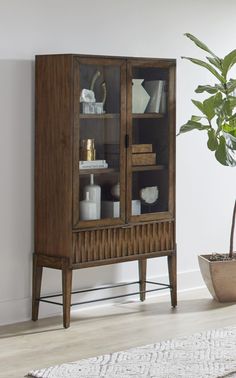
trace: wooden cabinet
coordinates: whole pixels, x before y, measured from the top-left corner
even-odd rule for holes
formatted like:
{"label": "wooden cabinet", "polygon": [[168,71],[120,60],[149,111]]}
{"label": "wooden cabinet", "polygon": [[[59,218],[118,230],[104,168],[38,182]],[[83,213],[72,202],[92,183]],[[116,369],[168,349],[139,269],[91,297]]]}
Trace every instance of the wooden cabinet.
{"label": "wooden cabinet", "polygon": [[[41,297],[40,292],[43,266],[62,270],[62,286],[64,327],[68,327],[70,323],[71,291],[72,273],[73,269],[137,260],[139,264],[140,299],[145,300],[146,276],[146,258],[167,256],[169,271],[172,306],[176,306],[176,260],[175,225],[175,60],[160,59],[90,56],[65,54],[36,56],[36,84],[35,175],[35,248],[33,268],[33,294],[32,319],[37,320],[40,301],[50,301],[48,297]],[[98,188],[97,199],[93,198],[94,185]]]}

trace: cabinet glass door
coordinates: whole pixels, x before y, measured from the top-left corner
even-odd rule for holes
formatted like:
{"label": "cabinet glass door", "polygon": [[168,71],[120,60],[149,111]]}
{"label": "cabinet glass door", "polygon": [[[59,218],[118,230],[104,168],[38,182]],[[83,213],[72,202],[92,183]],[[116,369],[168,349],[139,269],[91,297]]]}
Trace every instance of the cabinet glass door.
{"label": "cabinet glass door", "polygon": [[125,83],[126,77],[125,63],[123,60],[103,58],[86,58],[76,57],[74,64],[74,80],[75,84],[74,105],[75,118],[74,125],[74,192],[73,201],[74,227],[90,227],[102,225],[119,224],[125,222],[125,161],[126,157],[124,144],[126,123]]}
{"label": "cabinet glass door", "polygon": [[127,179],[129,183],[128,208],[129,219],[133,221],[162,219],[173,216],[174,177],[173,169],[174,159],[175,130],[174,99],[175,94],[174,81],[174,72],[173,62],[163,61],[144,62],[130,61],[128,65],[128,132],[130,141],[128,159],[128,171]]}

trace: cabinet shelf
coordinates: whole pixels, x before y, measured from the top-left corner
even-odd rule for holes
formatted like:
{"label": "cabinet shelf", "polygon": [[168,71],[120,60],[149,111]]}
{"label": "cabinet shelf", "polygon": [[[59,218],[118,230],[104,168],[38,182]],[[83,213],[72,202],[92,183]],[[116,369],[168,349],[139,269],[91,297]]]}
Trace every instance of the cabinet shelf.
{"label": "cabinet shelf", "polygon": [[97,174],[112,174],[117,172],[119,171],[115,168],[97,168],[95,169],[84,169],[79,171],[80,175]]}
{"label": "cabinet shelf", "polygon": [[165,114],[163,113],[133,113],[132,116],[132,118],[140,118],[151,119],[155,118],[159,119],[160,118],[164,118]]}
{"label": "cabinet shelf", "polygon": [[164,165],[150,165],[148,166],[133,166],[132,169],[133,172],[142,171],[152,171],[163,170],[167,167]]}
{"label": "cabinet shelf", "polygon": [[119,113],[105,113],[103,114],[80,114],[80,119],[117,119],[121,116],[120,115]]}

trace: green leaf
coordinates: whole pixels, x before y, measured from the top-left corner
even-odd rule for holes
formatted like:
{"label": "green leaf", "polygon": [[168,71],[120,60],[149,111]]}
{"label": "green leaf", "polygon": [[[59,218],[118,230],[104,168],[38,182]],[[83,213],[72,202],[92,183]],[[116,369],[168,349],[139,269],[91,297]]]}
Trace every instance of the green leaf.
{"label": "green leaf", "polygon": [[229,100],[231,110],[233,110],[236,106],[236,97],[232,96],[228,96],[228,102]]}
{"label": "green leaf", "polygon": [[181,58],[191,61],[193,63],[203,67],[210,71],[220,82],[224,84],[225,82],[225,81],[224,77],[219,74],[211,65],[201,60],[195,58],[185,57],[184,56]]}
{"label": "green leaf", "polygon": [[217,86],[214,86],[214,87],[210,85],[200,85],[196,88],[195,92],[198,93],[203,93],[205,91],[211,94],[217,93],[219,89],[218,90]]}
{"label": "green leaf", "polygon": [[192,121],[199,121],[203,118],[204,118],[206,117],[192,115],[191,120]]}
{"label": "green leaf", "polygon": [[[218,58],[218,59],[210,57],[206,57],[209,62],[213,65],[220,70],[221,73],[222,71],[222,66],[221,59]],[[220,59],[220,63],[219,61]]]}
{"label": "green leaf", "polygon": [[228,55],[227,54],[223,60],[222,65],[222,75],[226,78],[228,72],[236,62],[236,50],[232,50]]}
{"label": "green leaf", "polygon": [[228,93],[229,93],[233,92],[236,88],[236,80],[232,79],[231,78],[227,84],[227,89]]}
{"label": "green leaf", "polygon": [[202,102],[194,100],[192,100],[193,104],[205,115],[209,121],[217,114],[217,109],[220,105],[222,102],[222,97],[221,93],[217,93],[216,95],[210,97]]}
{"label": "green leaf", "polygon": [[203,102],[204,110],[204,114],[207,116],[208,120],[213,120],[211,119],[215,116],[214,99],[215,96],[213,96],[207,99]]}
{"label": "green leaf", "polygon": [[220,140],[218,147],[215,152],[215,156],[218,161],[223,165],[226,166],[230,166],[232,167],[236,165],[236,161],[232,155],[227,147],[225,137],[221,135]]}
{"label": "green leaf", "polygon": [[199,102],[201,101],[192,100],[194,99],[191,100],[194,105],[204,114],[206,114],[204,112],[204,108],[203,103]]}
{"label": "green leaf", "polygon": [[221,62],[220,58],[215,55],[208,47],[207,45],[206,45],[197,38],[191,34],[189,33],[185,33],[184,35],[194,42],[198,47],[205,51],[209,53],[218,60],[219,64]]}
{"label": "green leaf", "polygon": [[222,126],[222,130],[226,132],[226,133],[230,133],[232,135],[236,138],[236,127],[232,127],[232,126],[228,124],[225,124]]}
{"label": "green leaf", "polygon": [[209,129],[209,126],[203,125],[199,122],[194,121],[190,120],[187,123],[181,126],[178,135],[194,130],[195,129],[202,131],[200,130],[205,130]]}
{"label": "green leaf", "polygon": [[218,140],[216,136],[215,130],[214,129],[210,129],[209,131],[208,129],[208,140],[207,144],[208,148],[212,151],[215,151],[217,149],[218,145]]}
{"label": "green leaf", "polygon": [[224,124],[222,128],[223,132],[223,134],[225,137],[227,145],[233,150],[236,150],[236,126],[232,126],[229,124]]}

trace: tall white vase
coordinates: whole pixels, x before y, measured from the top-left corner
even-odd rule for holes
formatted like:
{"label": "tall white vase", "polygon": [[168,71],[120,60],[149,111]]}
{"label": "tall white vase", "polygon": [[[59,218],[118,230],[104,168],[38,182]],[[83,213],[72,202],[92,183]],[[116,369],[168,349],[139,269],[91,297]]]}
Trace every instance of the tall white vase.
{"label": "tall white vase", "polygon": [[143,79],[132,79],[132,113],[144,113],[145,110],[149,101],[150,97],[147,92],[142,85],[142,82],[145,80]]}
{"label": "tall white vase", "polygon": [[94,219],[100,219],[101,217],[101,187],[98,185],[94,184],[94,174],[91,174],[90,177],[90,184],[85,186],[83,190],[84,196],[85,197],[87,192],[88,194],[89,192],[89,199],[95,203],[96,205],[96,218]]}

